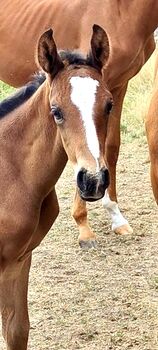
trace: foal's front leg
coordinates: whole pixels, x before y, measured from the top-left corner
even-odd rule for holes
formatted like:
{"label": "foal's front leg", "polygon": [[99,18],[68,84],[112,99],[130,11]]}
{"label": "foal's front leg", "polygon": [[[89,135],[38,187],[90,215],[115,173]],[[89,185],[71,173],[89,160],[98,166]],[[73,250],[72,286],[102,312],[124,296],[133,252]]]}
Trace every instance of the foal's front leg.
{"label": "foal's front leg", "polygon": [[2,315],[2,330],[3,336],[6,341],[7,345],[7,350],[27,350],[27,346],[29,330],[29,322],[27,302],[28,280],[30,266],[31,260],[31,253],[34,248],[39,245],[42,240],[49,230],[56,218],[59,212],[59,208],[55,190],[52,190],[44,200],[42,204],[40,214],[39,223],[36,230],[32,236],[26,252],[21,261],[17,261],[16,263],[8,265],[6,269],[5,273],[2,274],[0,285],[0,307]]}
{"label": "foal's front leg", "polygon": [[91,248],[95,248],[96,246],[96,235],[91,229],[88,222],[87,215],[86,202],[82,200],[80,196],[79,195],[77,188],[76,189],[75,196],[72,209],[72,215],[76,222],[79,230],[79,236],[78,238],[81,248],[86,249]]}
{"label": "foal's front leg", "polygon": [[28,283],[29,272],[31,261],[31,253],[26,259],[13,265],[8,265],[5,271],[1,276],[0,289],[0,305],[2,316],[2,333],[7,345],[7,350],[27,350],[27,346],[29,330],[29,322],[27,301]]}
{"label": "foal's front leg", "polygon": [[59,206],[57,196],[54,188],[47,196],[43,201],[41,208],[39,222],[36,230],[33,235],[27,250],[28,252],[31,251],[37,247],[44,238],[53,224],[57,217],[59,213]]}
{"label": "foal's front leg", "polygon": [[[110,175],[110,185],[102,201],[104,207],[108,212],[112,221],[112,230],[117,234],[129,234],[133,232],[133,231],[128,222],[123,216],[120,211],[117,203],[116,184],[116,167],[118,158],[120,143],[120,121],[123,101],[127,88],[127,84],[122,87],[118,88],[112,92],[115,104],[113,113],[109,117],[107,136],[106,147],[106,154],[105,156],[107,163]],[[76,191],[72,210],[72,214],[78,226],[79,230],[79,242],[81,246],[87,248],[94,247],[96,240],[96,235],[91,229],[88,223],[87,215],[86,202],[82,200],[79,196],[77,189]]]}

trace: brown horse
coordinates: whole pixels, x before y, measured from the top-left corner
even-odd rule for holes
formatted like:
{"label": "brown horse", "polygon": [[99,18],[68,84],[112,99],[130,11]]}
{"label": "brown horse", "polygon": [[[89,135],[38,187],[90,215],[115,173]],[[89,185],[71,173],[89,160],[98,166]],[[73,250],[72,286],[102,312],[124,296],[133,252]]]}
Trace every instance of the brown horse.
{"label": "brown horse", "polygon": [[151,101],[150,102],[149,108],[146,119],[146,130],[149,148],[150,158],[151,163],[150,167],[151,171],[151,182],[154,195],[155,199],[158,205],[158,52],[157,54],[155,69],[154,84]]}
{"label": "brown horse", "polygon": [[[116,186],[116,165],[118,157],[120,144],[120,120],[123,100],[125,95],[129,79],[138,72],[154,50],[155,45],[152,33],[158,25],[158,1],[154,0],[99,0],[76,0],[72,1],[66,0],[1,0],[0,16],[1,20],[0,43],[0,78],[6,82],[14,86],[19,86],[29,80],[32,73],[36,71],[36,65],[34,57],[34,50],[38,36],[45,29],[52,25],[55,29],[57,43],[59,48],[74,48],[86,53],[89,46],[89,42],[92,24],[97,23],[103,27],[107,31],[110,43],[110,54],[109,59],[104,68],[104,77],[113,95],[114,101],[114,108],[108,123],[108,130],[105,148],[105,156],[110,174],[111,179],[109,188],[103,199],[103,205],[108,211],[112,220],[112,229],[119,234],[129,233],[133,231],[129,225],[127,220],[121,214],[117,203]],[[78,225],[80,234],[79,242],[87,246],[92,246],[91,241],[94,242],[95,235],[90,228],[87,219],[86,203],[81,198],[76,190],[75,199],[72,213]]]}
{"label": "brown horse", "polygon": [[40,38],[38,45],[38,60],[41,68],[46,72],[46,76],[40,74],[31,82],[14,95],[0,104],[0,169],[0,184],[1,188],[0,205],[0,307],[2,315],[2,331],[7,344],[7,350],[27,350],[29,326],[27,303],[28,278],[32,251],[38,245],[47,233],[57,216],[59,209],[55,189],[55,185],[69,158],[74,168],[78,191],[84,200],[96,200],[102,198],[109,183],[109,174],[103,157],[108,116],[112,107],[112,96],[106,87],[102,74],[102,69],[109,55],[109,45],[107,35],[101,27],[94,25],[91,41],[91,50],[86,58],[76,53],[63,51],[58,55],[51,29],[45,32]]}

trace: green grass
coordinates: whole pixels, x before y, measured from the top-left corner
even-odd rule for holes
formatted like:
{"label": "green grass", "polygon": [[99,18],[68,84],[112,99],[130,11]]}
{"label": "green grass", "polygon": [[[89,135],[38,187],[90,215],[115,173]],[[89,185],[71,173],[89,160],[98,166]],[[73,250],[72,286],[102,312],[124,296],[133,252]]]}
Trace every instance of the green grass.
{"label": "green grass", "polygon": [[5,98],[15,90],[14,88],[6,84],[1,81],[0,82],[0,100],[3,100]]}

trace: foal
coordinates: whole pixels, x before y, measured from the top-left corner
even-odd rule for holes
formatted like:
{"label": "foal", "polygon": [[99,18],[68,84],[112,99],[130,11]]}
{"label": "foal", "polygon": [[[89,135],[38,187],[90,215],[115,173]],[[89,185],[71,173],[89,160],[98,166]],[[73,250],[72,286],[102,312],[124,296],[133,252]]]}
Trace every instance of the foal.
{"label": "foal", "polygon": [[0,184],[1,188],[0,205],[0,305],[2,316],[2,331],[7,344],[7,350],[26,350],[29,330],[29,321],[27,303],[28,279],[32,250],[38,246],[52,225],[58,214],[59,210],[55,189],[55,185],[65,166],[68,158],[72,163],[75,173],[78,191],[83,200],[97,200],[104,196],[105,190],[109,184],[109,175],[103,157],[108,116],[112,107],[112,96],[105,86],[102,77],[102,68],[105,64],[109,54],[109,46],[106,33],[101,27],[94,25],[91,40],[91,49],[86,59],[72,52],[62,52],[58,55],[51,28],[41,36],[38,45],[38,59],[40,67],[46,72],[46,79],[41,75],[33,82],[29,84],[13,97],[1,103],[0,108],[1,121],[0,134]]}

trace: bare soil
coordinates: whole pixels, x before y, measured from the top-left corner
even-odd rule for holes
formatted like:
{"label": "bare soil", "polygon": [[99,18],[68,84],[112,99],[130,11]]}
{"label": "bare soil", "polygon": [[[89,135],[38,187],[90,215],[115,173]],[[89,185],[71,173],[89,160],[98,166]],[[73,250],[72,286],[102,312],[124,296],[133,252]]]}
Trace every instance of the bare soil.
{"label": "bare soil", "polygon": [[[90,350],[158,350],[158,213],[158,209],[153,198],[150,184],[148,154],[147,145],[137,140],[129,144],[125,143],[121,147],[118,169],[118,188],[120,208],[134,229],[134,234],[130,236],[116,236],[111,230],[108,215],[101,206],[101,201],[88,205],[90,221],[93,228],[97,233],[98,239],[98,249],[85,252],[79,248],[77,240],[78,232],[70,213],[73,200],[74,188],[73,173],[69,164],[65,170],[58,184],[57,189],[60,206],[60,214],[53,227],[40,246],[33,252],[33,261],[30,275],[29,292],[29,309],[31,326],[28,350],[75,350],[79,349]],[[0,349],[6,349],[0,336]]]}

